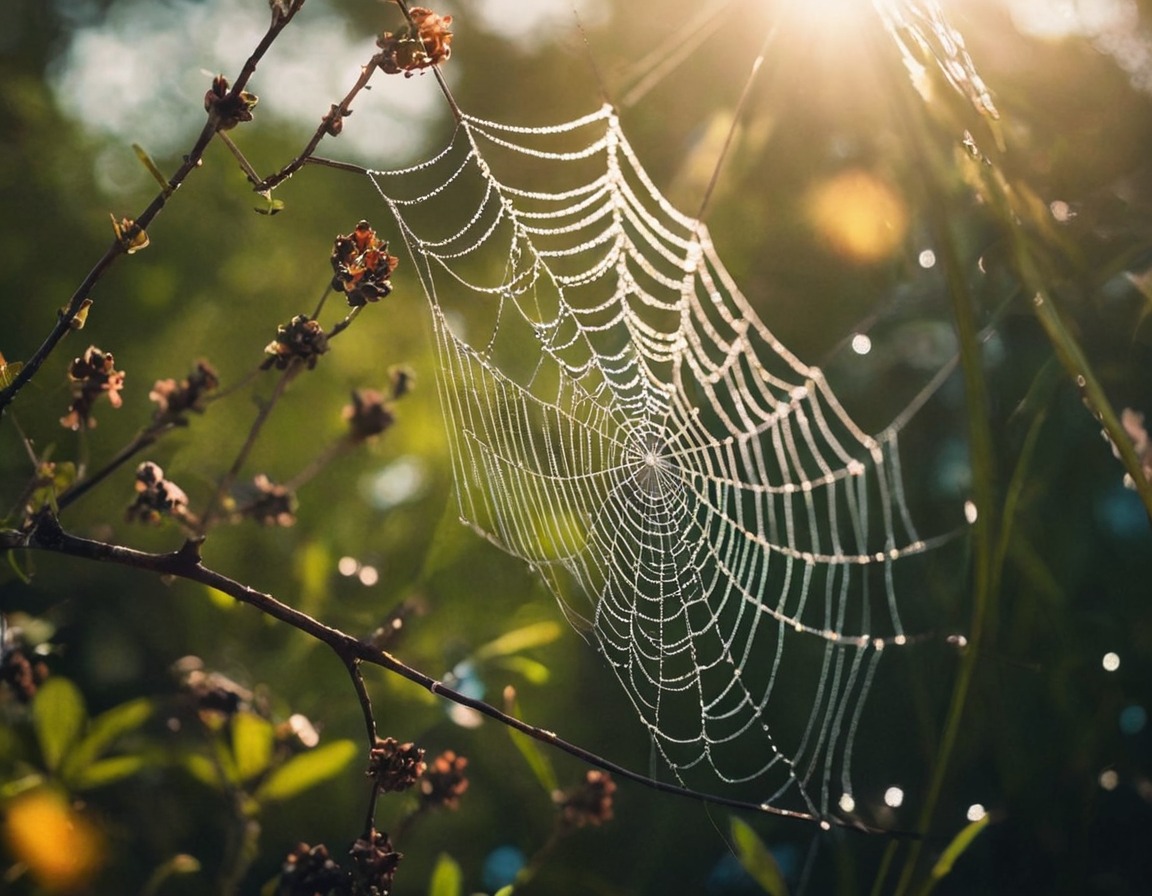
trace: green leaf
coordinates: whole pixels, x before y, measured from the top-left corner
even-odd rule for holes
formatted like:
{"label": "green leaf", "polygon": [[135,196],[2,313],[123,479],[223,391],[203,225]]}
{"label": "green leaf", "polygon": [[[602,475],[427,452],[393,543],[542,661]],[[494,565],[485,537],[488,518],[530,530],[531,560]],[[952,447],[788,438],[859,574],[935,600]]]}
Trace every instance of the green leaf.
{"label": "green leaf", "polygon": [[14,362],[6,363],[0,360],[0,389],[8,388],[16,378],[23,366],[23,362]]}
{"label": "green leaf", "polygon": [[551,643],[559,638],[563,631],[562,625],[554,621],[546,621],[528,625],[504,634],[477,649],[473,656],[478,661],[482,661],[518,653],[530,648],[542,646]]}
{"label": "green leaf", "polygon": [[514,890],[514,886],[510,884],[502,888],[493,895],[495,896],[512,896]]}
{"label": "green leaf", "polygon": [[97,760],[80,768],[76,774],[68,782],[74,790],[87,790],[113,783],[136,773],[146,765],[148,760],[144,755],[134,754]]}
{"label": "green leaf", "polygon": [[274,199],[269,194],[266,198],[266,204],[262,206],[255,206],[254,209],[257,213],[270,216],[277,214],[285,208],[285,203],[279,199]]}
{"label": "green leaf", "polygon": [[221,771],[215,763],[207,756],[201,753],[187,752],[180,757],[179,763],[192,777],[211,788],[218,790],[222,789],[223,784]]}
{"label": "green leaf", "polygon": [[461,869],[457,862],[449,855],[441,853],[432,874],[429,885],[428,896],[460,896],[463,882]]}
{"label": "green leaf", "polygon": [[267,720],[249,711],[239,711],[231,718],[232,751],[239,782],[249,781],[267,770],[271,761],[275,734],[272,724]]}
{"label": "green leaf", "polygon": [[319,540],[311,540],[295,552],[295,575],[299,584],[297,608],[312,615],[320,608],[329,595],[329,584],[334,562],[332,553],[327,544]]}
{"label": "green leaf", "polygon": [[61,768],[61,776],[67,782],[84,776],[86,767],[101,757],[117,739],[137,729],[147,721],[154,711],[154,703],[146,698],[139,698],[112,708],[94,718],[89,724],[86,735],[69,753]]}
{"label": "green leaf", "polygon": [[256,792],[257,801],[265,802],[288,799],[341,772],[359,752],[357,746],[353,741],[345,739],[321,746],[296,756],[272,772]]}
{"label": "green leaf", "polygon": [[33,721],[45,766],[51,771],[55,771],[84,728],[87,718],[83,697],[77,687],[70,681],[61,677],[51,677],[38,690],[33,703]]}
{"label": "green leaf", "polygon": [[731,820],[731,830],[737,857],[742,866],[764,891],[772,896],[787,896],[788,889],[775,858],[754,830],[747,823],[734,816]]}
{"label": "green leaf", "polygon": [[[513,743],[524,758],[537,781],[549,796],[559,788],[557,776],[547,755],[541,748],[539,743],[524,733],[511,727],[505,727]],[[508,713],[517,717],[521,716],[518,702],[513,698],[505,708]]]}
{"label": "green leaf", "polygon": [[986,813],[979,819],[971,822],[959,831],[943,852],[931,870],[931,878],[936,881],[941,879],[950,873],[955,862],[969,847],[978,834],[989,824],[990,815]]}
{"label": "green leaf", "polygon": [[133,142],[132,147],[138,159],[149,172],[161,187],[166,196],[171,194],[172,190],[167,178],[163,174],[153,160],[148,152],[139,144]]}
{"label": "green leaf", "polygon": [[548,666],[530,658],[521,656],[508,656],[500,659],[492,665],[517,673],[530,683],[536,685],[542,685],[547,683],[551,674]]}
{"label": "green leaf", "polygon": [[470,544],[466,527],[462,526],[458,507],[454,499],[446,503],[422,562],[418,582],[426,583],[447,569],[465,553]]}

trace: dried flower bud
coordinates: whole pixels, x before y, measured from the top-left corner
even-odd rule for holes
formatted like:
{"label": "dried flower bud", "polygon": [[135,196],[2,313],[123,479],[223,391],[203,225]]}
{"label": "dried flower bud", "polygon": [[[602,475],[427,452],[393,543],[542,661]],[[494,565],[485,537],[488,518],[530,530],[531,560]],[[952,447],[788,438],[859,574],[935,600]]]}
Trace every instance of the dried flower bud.
{"label": "dried flower bud", "polygon": [[168,423],[176,425],[186,425],[185,412],[190,411],[201,413],[205,410],[208,395],[219,387],[219,379],[213,367],[204,360],[196,361],[196,368],[184,379],[178,382],[173,379],[157,380],[149,394],[149,399],[158,405],[153,417],[155,422],[159,424]]}
{"label": "dried flower bud", "polygon": [[180,487],[164,478],[163,470],[154,462],[144,462],[137,467],[135,487],[137,493],[134,502],[127,508],[126,515],[128,520],[154,525],[169,517],[183,519],[187,517],[188,509],[188,497]]}
{"label": "dried flower bud", "polygon": [[215,715],[231,716],[240,710],[251,706],[254,696],[251,691],[219,672],[206,670],[202,660],[195,656],[186,656],[177,661],[173,670],[179,678],[181,687],[191,695],[196,710],[202,719]]}
{"label": "dried flower bud", "polygon": [[[116,237],[123,247],[126,253],[130,255],[148,246],[150,241],[146,232],[135,223],[134,219],[126,218],[116,219],[114,215],[110,215]],[[83,327],[83,320],[79,326]]]}
{"label": "dried flower bud", "polygon": [[307,363],[308,369],[314,369],[320,356],[328,351],[328,339],[319,322],[302,313],[292,318],[288,323],[278,326],[276,338],[266,346],[265,352],[269,357],[261,364],[261,369],[268,369],[274,366],[280,370],[285,370],[295,358]]}
{"label": "dried flower bud", "polygon": [[[1152,441],[1144,425],[1145,415],[1130,408],[1124,408],[1121,413],[1121,424],[1125,432],[1131,441],[1133,449],[1140,463],[1143,477],[1148,481],[1152,481]],[[1136,490],[1136,482],[1130,473],[1125,473],[1123,481],[1125,488]],[[1116,445],[1112,443],[1112,452],[1117,459],[1121,458],[1120,452]],[[1112,442],[1106,430],[1103,434],[1105,439]]]}
{"label": "dried flower bud", "polygon": [[19,703],[27,705],[33,699],[40,685],[49,675],[48,667],[25,642],[21,629],[8,625],[0,618],[0,684],[6,687]]}
{"label": "dried flower bud", "polygon": [[415,380],[415,375],[411,368],[403,366],[396,366],[389,369],[392,391],[392,398],[395,400],[402,398],[412,390]]}
{"label": "dried flower bud", "polygon": [[266,474],[257,474],[251,484],[252,494],[247,502],[239,501],[238,515],[243,518],[250,518],[263,525],[287,527],[294,525],[296,521],[295,513],[297,506],[295,494],[286,487],[275,483]]}
{"label": "dried flower bud", "polygon": [[608,773],[600,770],[589,770],[581,784],[564,791],[558,791],[553,794],[553,800],[559,809],[561,822],[564,826],[572,828],[603,824],[613,817],[613,795],[616,789],[616,784]]}
{"label": "dried flower bud", "polygon": [[106,353],[94,346],[89,346],[82,357],[74,359],[69,368],[68,374],[72,385],[72,401],[67,415],[60,420],[61,424],[68,429],[77,430],[83,427],[92,428],[97,424],[91,415],[94,402],[102,395],[106,395],[113,408],[119,408],[123,402],[119,392],[123,388],[125,373],[115,370],[113,354]]}
{"label": "dried flower bud", "polygon": [[392,737],[377,740],[376,745],[371,749],[367,774],[376,781],[376,785],[381,792],[399,792],[411,788],[427,769],[427,765],[424,760],[424,750],[409,742],[401,744]]}
{"label": "dried flower bud", "polygon": [[344,407],[343,416],[349,425],[349,436],[355,442],[361,442],[383,433],[394,421],[394,417],[383,396],[375,390],[366,389],[352,391],[352,404]]}
{"label": "dried flower bud", "polygon": [[392,289],[390,278],[398,263],[398,259],[388,254],[388,243],[380,239],[367,221],[362,219],[351,233],[336,238],[331,256],[331,262],[334,272],[331,288],[345,293],[349,307],[359,307],[389,295]]}
{"label": "dried flower bud", "polygon": [[373,830],[368,838],[360,838],[355,842],[350,851],[354,866],[353,877],[360,888],[355,892],[377,893],[383,896],[391,892],[396,870],[403,855],[395,851],[387,834]]}
{"label": "dried flower bud", "polygon": [[387,74],[404,73],[406,77],[447,61],[451,54],[452,31],[448,30],[453,20],[452,15],[441,16],[424,7],[412,7],[409,11],[411,22],[396,32],[384,32],[376,42],[381,51],[378,57],[379,66]]}
{"label": "dried flower bud", "polygon": [[442,806],[454,810],[458,808],[461,796],[467,790],[469,783],[464,772],[469,760],[450,750],[446,750],[435,758],[426,770],[420,783],[421,797],[423,803],[428,806]]}
{"label": "dried flower bud", "polygon": [[230,91],[230,83],[222,73],[214,78],[211,86],[204,96],[204,107],[216,124],[216,129],[220,131],[229,130],[244,122],[251,121],[253,117],[252,110],[258,101],[258,97],[245,91],[235,94]]}
{"label": "dried flower bud", "polygon": [[318,894],[342,894],[351,893],[351,880],[349,872],[340,867],[332,858],[326,846],[322,844],[312,847],[305,843],[299,843],[285,858],[275,892],[277,896],[314,896]]}

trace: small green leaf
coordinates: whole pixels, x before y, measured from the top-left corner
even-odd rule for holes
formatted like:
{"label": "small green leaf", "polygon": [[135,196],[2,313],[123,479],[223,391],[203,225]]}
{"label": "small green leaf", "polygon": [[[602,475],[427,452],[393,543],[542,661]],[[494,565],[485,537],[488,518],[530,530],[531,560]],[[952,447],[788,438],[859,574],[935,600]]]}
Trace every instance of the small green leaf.
{"label": "small green leaf", "polygon": [[84,766],[68,781],[74,790],[87,790],[113,783],[137,773],[147,764],[145,755],[134,754],[101,759]]}
{"label": "small green leaf", "polygon": [[133,142],[132,147],[138,159],[149,172],[161,187],[166,196],[171,194],[172,189],[168,181],[153,160],[147,151],[139,144]]}
{"label": "small green leaf", "polygon": [[216,790],[221,790],[223,784],[221,771],[215,763],[207,756],[200,753],[188,752],[179,757],[179,763],[192,777],[209,787]]}
{"label": "small green leaf", "polygon": [[271,761],[275,734],[272,724],[267,720],[249,711],[239,711],[231,718],[232,749],[237,775],[240,782],[247,782],[266,771]]}
{"label": "small green leaf", "polygon": [[158,867],[149,878],[142,891],[143,896],[151,896],[161,891],[163,884],[173,876],[200,872],[201,868],[199,860],[189,854],[177,854]]}
{"label": "small green leaf", "polygon": [[279,199],[273,199],[269,194],[266,198],[266,204],[262,206],[257,206],[253,208],[257,213],[270,216],[277,214],[285,208],[285,203]]}
{"label": "small green leaf", "polygon": [[0,389],[8,388],[16,378],[23,366],[23,362],[12,362],[8,363],[4,362],[0,358]]}
{"label": "small green leaf", "polygon": [[64,757],[83,731],[87,718],[83,698],[78,689],[71,681],[61,677],[51,677],[38,690],[33,703],[33,720],[42,756],[47,770],[56,771]]}
{"label": "small green leaf", "polygon": [[256,793],[256,798],[262,802],[267,802],[288,799],[341,772],[359,752],[357,746],[353,741],[345,739],[330,743],[298,755],[270,773]]}
{"label": "small green leaf", "polygon": [[949,874],[955,862],[969,847],[978,834],[989,824],[990,815],[986,813],[979,819],[971,822],[959,831],[943,852],[931,870],[931,876],[934,881],[939,880]]}
{"label": "small green leaf", "polygon": [[154,712],[154,704],[146,698],[139,698],[114,707],[91,720],[86,734],[68,755],[61,768],[61,776],[68,782],[76,776],[83,776],[86,767],[100,758],[117,739],[139,728]]}
{"label": "small green leaf", "polygon": [[[512,741],[527,763],[537,781],[549,796],[559,788],[557,776],[546,753],[542,750],[538,742],[519,730],[509,727],[505,727]],[[518,702],[514,696],[508,701],[506,691],[506,711],[517,718],[521,715]]]}
{"label": "small green leaf", "polygon": [[514,889],[513,885],[509,884],[498,891],[493,896],[512,896]]}
{"label": "small green leaf", "polygon": [[494,665],[500,668],[517,673],[530,683],[536,685],[543,685],[547,683],[551,674],[549,668],[544,664],[524,656],[508,656],[498,660]]}
{"label": "small green leaf", "polygon": [[772,896],[787,896],[788,889],[775,858],[754,830],[745,822],[734,816],[731,820],[731,830],[737,857],[742,866],[764,891]]}
{"label": "small green leaf", "polygon": [[563,631],[562,625],[554,621],[546,621],[528,625],[504,634],[477,649],[473,656],[479,662],[518,653],[530,648],[542,646],[551,643],[559,638]]}
{"label": "small green leaf", "polygon": [[445,853],[440,853],[429,883],[428,896],[461,896],[463,882],[462,873],[459,865],[454,859]]}

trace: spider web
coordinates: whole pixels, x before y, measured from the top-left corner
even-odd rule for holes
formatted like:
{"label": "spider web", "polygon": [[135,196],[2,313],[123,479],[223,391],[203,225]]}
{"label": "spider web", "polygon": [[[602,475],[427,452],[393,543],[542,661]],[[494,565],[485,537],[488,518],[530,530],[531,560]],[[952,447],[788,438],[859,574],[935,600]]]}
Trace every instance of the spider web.
{"label": "spider web", "polygon": [[886,429],[871,436],[850,418],[820,369],[803,363],[767,329],[722,264],[705,225],[673,208],[645,173],[624,134],[615,110],[608,104],[588,116],[550,127],[516,127],[461,114],[452,139],[438,155],[413,167],[367,174],[394,215],[428,299],[439,357],[438,386],[448,430],[461,519],[541,574],[568,617],[598,648],[623,686],[663,763],[682,784],[749,794],[766,809],[826,817],[836,796],[851,795],[854,742],[881,657],[911,640],[902,623],[897,572],[947,539],[919,533],[905,496],[899,444],[901,431],[946,370]]}

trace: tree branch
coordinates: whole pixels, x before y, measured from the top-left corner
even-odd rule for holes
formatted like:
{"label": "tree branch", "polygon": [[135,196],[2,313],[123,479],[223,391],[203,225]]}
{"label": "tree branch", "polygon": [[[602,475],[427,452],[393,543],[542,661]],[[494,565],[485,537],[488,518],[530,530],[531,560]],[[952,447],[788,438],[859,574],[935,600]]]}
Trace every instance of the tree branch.
{"label": "tree branch", "polygon": [[115,564],[200,583],[228,595],[308,635],[330,647],[346,666],[358,662],[378,666],[411,682],[437,696],[470,709],[599,769],[654,790],[709,804],[807,822],[899,837],[918,837],[910,832],[875,830],[853,820],[830,816],[819,818],[811,814],[697,791],[680,785],[651,778],[606,759],[558,736],[555,732],[529,724],[481,700],[466,695],[412,667],[387,652],[321,622],[267,594],[232,579],[203,565],[200,550],[204,537],[187,540],[181,548],[169,553],[149,553],[118,545],[79,537],[65,531],[49,511],[37,515],[30,531],[0,530],[0,550],[25,548]]}

